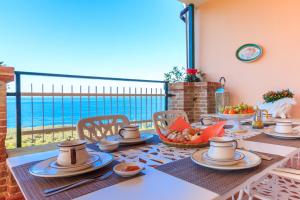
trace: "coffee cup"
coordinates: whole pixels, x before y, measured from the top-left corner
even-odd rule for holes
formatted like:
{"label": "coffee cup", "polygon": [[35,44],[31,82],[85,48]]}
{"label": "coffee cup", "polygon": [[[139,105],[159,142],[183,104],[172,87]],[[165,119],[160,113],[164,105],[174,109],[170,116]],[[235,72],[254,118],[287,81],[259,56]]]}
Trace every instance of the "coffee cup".
{"label": "coffee cup", "polygon": [[237,141],[231,138],[227,137],[215,137],[210,139],[210,146],[208,152],[208,156],[211,158],[218,160],[226,160],[233,159],[235,151],[236,151],[238,145]]}
{"label": "coffee cup", "polygon": [[138,126],[132,125],[127,125],[129,126],[125,126],[120,129],[119,132],[118,132],[121,137],[125,139],[132,139],[139,138],[140,136],[140,134]]}
{"label": "coffee cup", "polygon": [[292,122],[290,121],[280,121],[276,123],[275,130],[276,133],[280,133],[284,134],[287,133],[291,133],[293,131],[292,126]]}
{"label": "coffee cup", "polygon": [[201,124],[205,126],[211,125],[213,122],[214,121],[210,118],[201,118],[200,121]]}
{"label": "coffee cup", "polygon": [[57,158],[57,163],[62,166],[66,166],[77,165],[83,164],[87,162],[89,158],[89,154],[88,153],[85,145],[86,143],[86,141],[82,140],[69,140],[71,141],[66,141],[61,143],[57,145],[59,148],[59,154]]}

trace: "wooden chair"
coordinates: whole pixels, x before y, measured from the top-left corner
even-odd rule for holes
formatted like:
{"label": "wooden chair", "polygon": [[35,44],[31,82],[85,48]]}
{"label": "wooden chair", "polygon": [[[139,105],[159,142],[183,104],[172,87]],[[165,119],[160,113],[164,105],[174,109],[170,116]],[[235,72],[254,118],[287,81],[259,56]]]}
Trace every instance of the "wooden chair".
{"label": "wooden chair", "polygon": [[168,128],[177,118],[181,116],[182,117],[188,122],[189,122],[187,115],[185,111],[177,110],[171,110],[167,111],[157,112],[153,114],[153,118],[154,126],[157,132],[164,133],[162,134],[166,133],[166,132]]}
{"label": "wooden chair", "polygon": [[99,141],[103,138],[108,135],[111,135],[118,134],[119,129],[124,126],[130,124],[130,123],[127,117],[123,115],[109,115],[107,116],[100,116],[82,119],[78,122],[77,126],[77,130],[79,137],[79,139],[83,140],[87,140],[90,142],[94,143]]}

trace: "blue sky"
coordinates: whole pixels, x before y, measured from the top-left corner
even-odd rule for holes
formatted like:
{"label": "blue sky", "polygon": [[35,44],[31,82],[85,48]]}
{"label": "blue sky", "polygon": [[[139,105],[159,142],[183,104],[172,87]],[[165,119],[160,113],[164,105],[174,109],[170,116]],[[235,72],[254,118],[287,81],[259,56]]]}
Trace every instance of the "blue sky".
{"label": "blue sky", "polygon": [[163,79],[163,73],[169,71],[172,66],[185,66],[185,25],[179,18],[179,12],[183,9],[183,5],[176,0],[0,0],[0,24],[1,30],[0,45],[0,60],[20,71],[30,71],[90,75],[114,77],[153,79],[159,80]]}

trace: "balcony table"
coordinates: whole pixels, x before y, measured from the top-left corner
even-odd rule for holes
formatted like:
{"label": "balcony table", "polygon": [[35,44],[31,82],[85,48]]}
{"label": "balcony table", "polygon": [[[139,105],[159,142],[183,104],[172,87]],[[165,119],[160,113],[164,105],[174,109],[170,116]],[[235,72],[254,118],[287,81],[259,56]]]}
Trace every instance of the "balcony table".
{"label": "balcony table", "polygon": [[[100,196],[102,199],[111,199],[134,200],[153,200],[154,198],[158,199],[191,200],[196,200],[203,199],[207,200],[211,199],[222,200],[228,199],[232,195],[242,190],[247,186],[261,177],[277,165],[276,163],[253,176],[238,186],[232,189],[224,195],[220,195],[214,192],[162,172],[152,167],[146,166],[144,171],[145,175],[134,178],[128,180],[76,198],[76,200],[98,200]],[[272,144],[268,144],[254,141],[244,141],[244,146],[254,151],[271,154],[279,155],[285,157],[289,156],[298,150],[297,148]],[[20,180],[13,172],[12,168],[21,165],[35,161],[46,159],[58,154],[58,150],[45,152],[9,158],[7,160],[7,165],[12,172],[18,184]],[[20,190],[24,193],[21,186]]]}

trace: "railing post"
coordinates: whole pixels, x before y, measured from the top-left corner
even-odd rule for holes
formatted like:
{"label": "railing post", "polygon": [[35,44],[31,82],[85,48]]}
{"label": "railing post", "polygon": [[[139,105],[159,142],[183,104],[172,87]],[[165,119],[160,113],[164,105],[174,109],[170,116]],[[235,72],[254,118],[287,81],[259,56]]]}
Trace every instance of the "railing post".
{"label": "railing post", "polygon": [[169,90],[169,85],[168,87],[169,83],[170,82],[166,82],[164,83],[165,97],[165,110],[168,110],[168,104]]}
{"label": "railing post", "polygon": [[21,78],[19,73],[14,74],[16,75],[16,139],[17,147],[21,147],[22,146],[21,131],[22,131],[21,128],[22,123],[21,122]]}
{"label": "railing post", "polygon": [[194,6],[193,4],[189,4],[188,9],[189,7],[188,20],[188,53],[189,51],[188,58],[188,68],[195,68],[195,55],[194,38]]}

